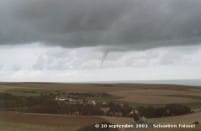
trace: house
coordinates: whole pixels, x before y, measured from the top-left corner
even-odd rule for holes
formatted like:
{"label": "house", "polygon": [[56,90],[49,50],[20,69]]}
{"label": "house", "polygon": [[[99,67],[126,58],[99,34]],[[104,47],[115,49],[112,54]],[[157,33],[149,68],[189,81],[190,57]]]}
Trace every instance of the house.
{"label": "house", "polygon": [[62,97],[60,97],[56,96],[55,100],[58,101],[66,101],[66,98]]}
{"label": "house", "polygon": [[110,112],[110,107],[102,107],[100,110],[104,112],[104,114],[108,114],[109,110]]}
{"label": "house", "polygon": [[107,106],[108,103],[104,101],[105,102],[102,102],[103,107],[104,106]]}
{"label": "house", "polygon": [[87,103],[89,105],[95,106],[96,105],[96,101],[94,100],[88,100]]}
{"label": "house", "polygon": [[81,114],[77,111],[78,112],[73,112],[73,115],[77,116]]}
{"label": "house", "polygon": [[63,96],[58,97],[58,95],[55,99],[56,101],[65,102],[67,104],[83,104],[83,100],[81,99],[75,99]]}

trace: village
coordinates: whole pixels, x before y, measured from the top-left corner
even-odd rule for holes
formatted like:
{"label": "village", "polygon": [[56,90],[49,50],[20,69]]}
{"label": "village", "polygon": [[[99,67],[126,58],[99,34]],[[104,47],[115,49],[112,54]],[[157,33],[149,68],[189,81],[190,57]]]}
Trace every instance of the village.
{"label": "village", "polygon": [[[62,95],[58,95],[55,97],[55,101],[60,104],[64,106],[65,105],[67,106],[66,110],[70,110],[68,108],[74,109],[68,114],[75,115],[103,115],[107,116],[126,117],[132,117],[136,121],[143,121],[147,118],[161,117],[170,116],[180,115],[189,113],[193,112],[189,108],[183,105],[177,104],[170,104],[166,105],[163,107],[154,107],[150,106],[144,107],[143,106],[133,107],[131,103],[126,103],[119,101],[114,102],[104,101],[98,101],[97,97],[97,95],[100,100],[102,96],[103,95],[97,94],[89,94],[73,93],[67,94],[63,93]],[[104,96],[109,96],[105,94],[104,94]]]}
{"label": "village", "polygon": [[[91,97],[83,97],[83,93],[82,95],[78,94],[62,94],[64,95],[60,95],[55,97],[55,101],[59,102],[61,104],[70,105],[74,106],[79,105],[87,106],[93,108],[94,108],[98,107],[102,113],[101,114],[105,115],[122,116],[123,116],[123,113],[120,111],[113,111],[112,113],[111,109],[113,108],[110,107],[113,103],[112,104],[105,101],[104,101],[97,103],[97,101]],[[73,114],[77,115],[81,114],[79,112],[74,112]],[[124,105],[122,104],[119,105],[123,108]]]}

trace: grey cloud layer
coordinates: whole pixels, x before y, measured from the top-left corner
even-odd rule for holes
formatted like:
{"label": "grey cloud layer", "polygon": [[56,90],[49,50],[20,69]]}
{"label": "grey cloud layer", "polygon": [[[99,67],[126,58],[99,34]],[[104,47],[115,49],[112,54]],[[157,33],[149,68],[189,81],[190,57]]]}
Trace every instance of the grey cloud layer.
{"label": "grey cloud layer", "polygon": [[96,46],[96,45],[117,46],[133,46],[136,48],[151,48],[157,46],[182,45],[186,44],[199,43],[201,40],[201,0],[27,0],[0,0],[0,44],[13,44],[26,43],[38,41],[44,42],[48,45],[59,45],[65,47]]}

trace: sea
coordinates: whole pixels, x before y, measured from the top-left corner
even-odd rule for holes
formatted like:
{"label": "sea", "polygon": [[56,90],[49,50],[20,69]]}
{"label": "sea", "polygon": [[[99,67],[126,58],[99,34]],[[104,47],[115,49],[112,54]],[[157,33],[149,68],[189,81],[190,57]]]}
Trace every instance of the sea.
{"label": "sea", "polygon": [[[134,80],[130,81],[106,81],[96,82],[94,83],[99,83],[112,84],[125,84],[123,83],[132,84],[164,84],[179,85],[183,85],[196,86],[201,87],[201,79],[181,79],[179,80],[138,80],[134,81],[136,80],[132,81]],[[93,83],[95,82],[91,82]]]}

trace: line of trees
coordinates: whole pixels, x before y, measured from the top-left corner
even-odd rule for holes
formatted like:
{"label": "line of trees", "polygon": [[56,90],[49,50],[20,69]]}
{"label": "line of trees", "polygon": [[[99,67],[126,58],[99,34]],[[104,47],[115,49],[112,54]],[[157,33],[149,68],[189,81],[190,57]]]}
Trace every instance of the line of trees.
{"label": "line of trees", "polygon": [[[153,106],[145,107],[140,107],[134,108],[126,104],[110,103],[106,105],[98,105],[92,106],[94,105],[80,104],[64,104],[66,103],[56,101],[54,95],[42,94],[44,95],[34,96],[16,96],[11,94],[5,93],[0,93],[0,109],[3,110],[11,110],[24,112],[41,113],[46,113],[63,114],[67,114],[88,115],[100,115],[121,116],[129,116],[129,114],[132,110],[137,109],[142,117],[143,116],[144,116],[148,118],[158,117],[171,116],[180,115],[184,114],[191,113],[191,109],[188,107],[184,105],[176,104],[170,104],[163,107],[151,107]],[[105,107],[105,106],[110,109],[105,113],[101,108]]]}
{"label": "line of trees", "polygon": [[192,112],[190,108],[187,106],[179,104],[167,104],[169,105],[165,105],[164,107],[154,107],[150,106],[146,107],[138,107],[137,109],[140,113],[141,115],[146,117],[149,118],[157,117],[172,116],[187,114]]}

